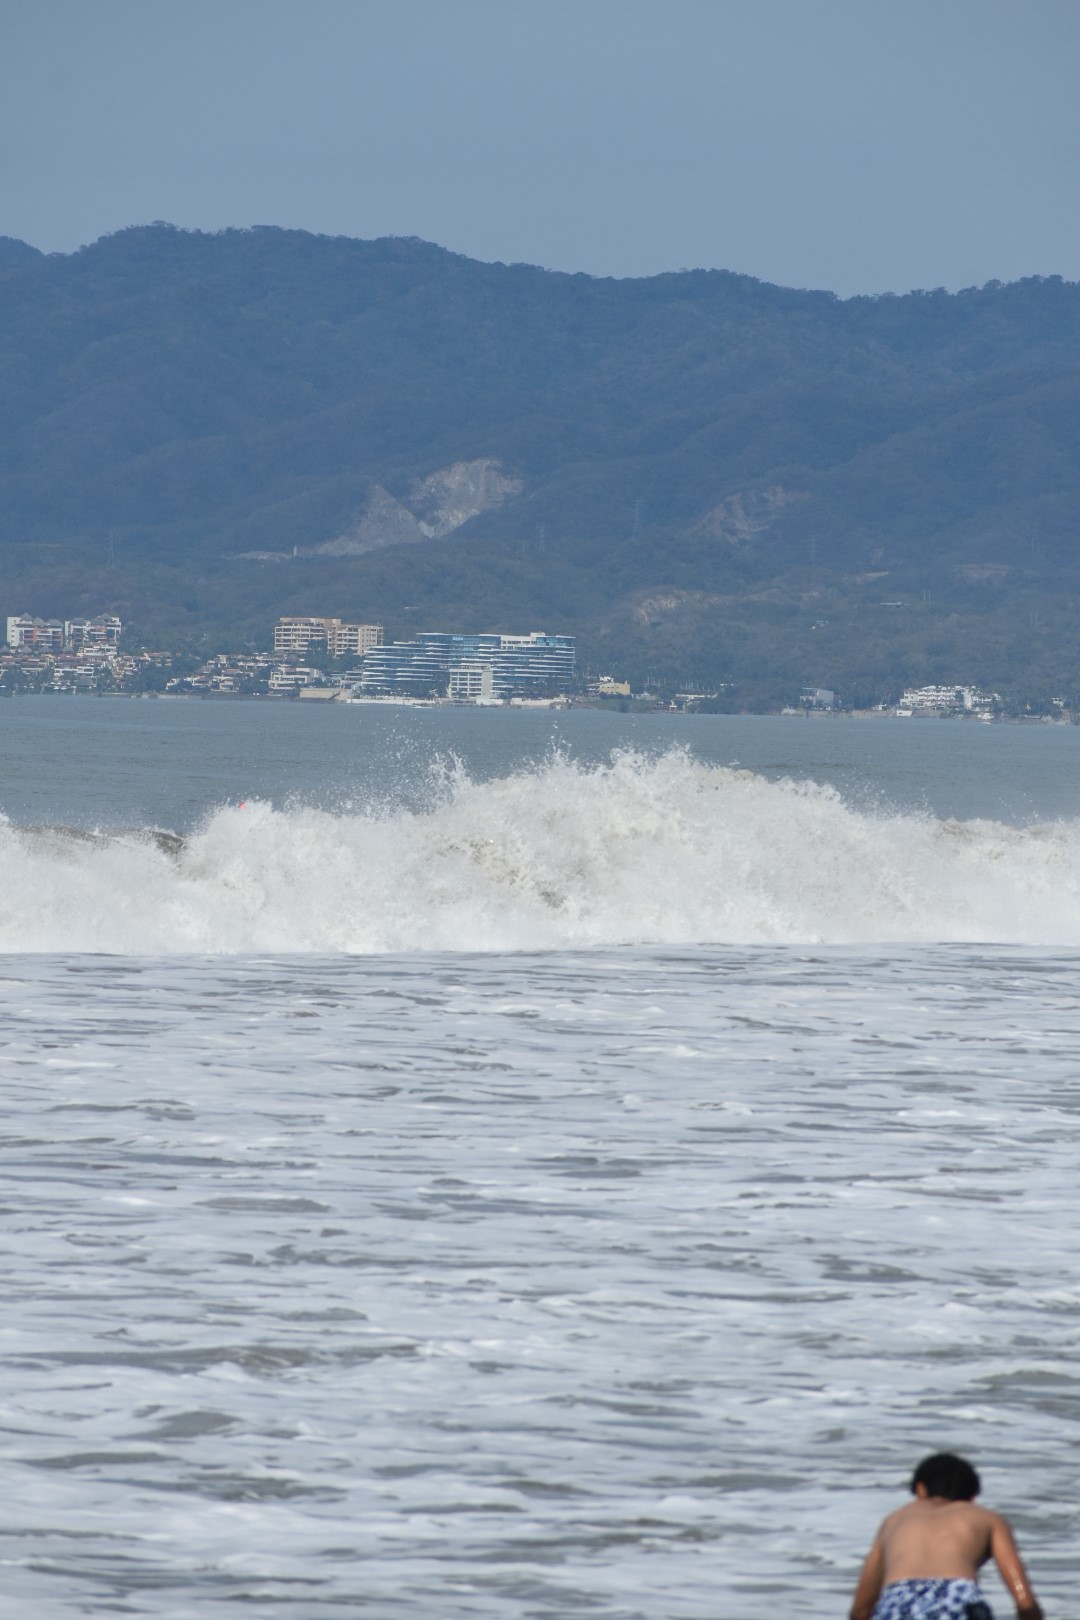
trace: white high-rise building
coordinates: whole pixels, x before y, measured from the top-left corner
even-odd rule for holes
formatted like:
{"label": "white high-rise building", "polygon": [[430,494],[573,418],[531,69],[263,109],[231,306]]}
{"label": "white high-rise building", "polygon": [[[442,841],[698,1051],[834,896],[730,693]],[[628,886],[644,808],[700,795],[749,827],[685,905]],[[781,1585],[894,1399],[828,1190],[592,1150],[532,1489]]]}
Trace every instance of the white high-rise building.
{"label": "white high-rise building", "polygon": [[328,653],[332,658],[354,654],[361,655],[383,643],[383,629],[381,625],[347,623],[336,617],[312,616],[283,616],[276,623],[274,633],[274,652],[305,655],[313,642],[326,643]]}
{"label": "white high-rise building", "polygon": [[24,614],[7,618],[7,646],[14,648],[33,648],[37,651],[64,651],[64,624],[58,620],[47,620]]}
{"label": "white high-rise building", "polygon": [[79,618],[64,622],[64,646],[70,650],[80,650],[91,646],[117,648],[122,632],[122,622],[116,615],[100,615],[92,619]]}

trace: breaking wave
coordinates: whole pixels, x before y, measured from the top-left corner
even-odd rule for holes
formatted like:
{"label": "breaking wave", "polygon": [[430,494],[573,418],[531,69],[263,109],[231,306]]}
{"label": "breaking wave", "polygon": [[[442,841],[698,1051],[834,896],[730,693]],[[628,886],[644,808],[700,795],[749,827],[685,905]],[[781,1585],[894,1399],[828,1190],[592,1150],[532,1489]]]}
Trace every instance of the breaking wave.
{"label": "breaking wave", "polygon": [[164,833],[90,834],[0,824],[0,951],[98,951],[132,954],[275,952],[513,951],[633,943],[826,943],[964,941],[1080,945],[1080,821],[1019,828],[988,821],[962,822],[855,808],[831,788],[702,765],[677,750],[655,759],[626,751],[595,767],[558,758],[496,781],[476,782],[453,770],[429,807],[340,814],[309,808],[277,809],[265,802],[219,808],[187,839]]}

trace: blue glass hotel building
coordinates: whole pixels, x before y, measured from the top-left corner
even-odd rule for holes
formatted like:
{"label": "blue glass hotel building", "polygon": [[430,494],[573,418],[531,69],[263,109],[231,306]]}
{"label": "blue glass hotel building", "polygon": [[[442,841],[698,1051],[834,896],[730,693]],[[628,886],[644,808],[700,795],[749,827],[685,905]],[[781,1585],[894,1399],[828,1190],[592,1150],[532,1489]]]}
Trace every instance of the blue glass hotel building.
{"label": "blue glass hotel building", "polygon": [[575,670],[575,637],[537,631],[526,635],[427,632],[410,641],[400,641],[371,649],[364,658],[360,689],[376,694],[398,691],[446,693],[453,675],[466,670],[476,672],[490,668],[490,693],[496,700],[551,690],[566,691],[572,686]]}

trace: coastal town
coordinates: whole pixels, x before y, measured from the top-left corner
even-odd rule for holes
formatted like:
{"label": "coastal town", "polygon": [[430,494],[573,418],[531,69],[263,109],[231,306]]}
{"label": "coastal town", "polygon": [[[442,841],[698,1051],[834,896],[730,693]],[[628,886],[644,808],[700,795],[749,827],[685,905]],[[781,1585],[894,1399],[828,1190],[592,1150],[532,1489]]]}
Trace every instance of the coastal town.
{"label": "coastal town", "polygon": [[[272,648],[185,658],[172,652],[124,649],[122,620],[114,614],[47,620],[26,613],[7,617],[5,643],[0,652],[0,695],[35,693],[191,698],[236,697],[316,702],[568,707],[593,703],[692,711],[716,707],[720,689],[640,690],[617,674],[578,671],[575,636],[537,630],[526,633],[434,631],[387,643],[381,624],[351,622],[331,616],[281,616],[274,625]],[[1006,717],[1003,695],[966,681],[905,688],[892,702],[883,699],[868,709],[853,710],[831,689],[808,685],[780,713],[794,715],[879,714],[898,718],[963,717],[989,721]],[[1064,697],[1055,697],[1039,719],[1067,723],[1076,719]]]}
{"label": "coastal town", "polygon": [[[0,686],[11,692],[134,694],[169,697],[234,696],[331,701],[414,701],[485,705],[567,702],[584,692],[577,679],[575,637],[537,630],[525,634],[426,632],[411,640],[386,643],[382,625],[322,616],[283,616],[274,626],[272,650],[214,653],[188,670],[173,652],[122,650],[123,623],[113,614],[90,619],[46,620],[25,614],[7,618],[5,645],[0,657]],[[607,686],[623,691],[623,685],[606,677],[594,683],[597,695]]]}

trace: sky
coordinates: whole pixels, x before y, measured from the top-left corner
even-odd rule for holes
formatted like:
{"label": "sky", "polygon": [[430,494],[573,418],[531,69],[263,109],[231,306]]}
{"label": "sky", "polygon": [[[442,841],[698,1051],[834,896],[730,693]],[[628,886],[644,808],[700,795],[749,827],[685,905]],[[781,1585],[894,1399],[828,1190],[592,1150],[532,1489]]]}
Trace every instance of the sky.
{"label": "sky", "polygon": [[1034,274],[1080,276],[1080,0],[0,0],[0,233],[65,253],[108,232],[160,219],[194,229],[270,224],[359,237],[416,235],[472,257],[624,277],[690,267],[726,268],[778,283],[848,294],[973,285]]}

